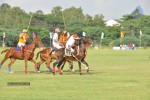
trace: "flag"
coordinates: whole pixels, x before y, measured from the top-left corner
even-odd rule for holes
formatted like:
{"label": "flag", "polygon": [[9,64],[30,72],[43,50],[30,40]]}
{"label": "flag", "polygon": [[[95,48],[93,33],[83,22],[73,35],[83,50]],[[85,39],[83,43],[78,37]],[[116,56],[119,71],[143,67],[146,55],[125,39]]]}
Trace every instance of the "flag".
{"label": "flag", "polygon": [[143,36],[142,33],[141,29],[140,32],[140,36]]}
{"label": "flag", "polygon": [[54,38],[53,37],[53,33],[52,32],[48,33],[50,34],[50,39]]}
{"label": "flag", "polygon": [[124,38],[124,32],[121,31],[120,36],[122,38]]}
{"label": "flag", "polygon": [[82,36],[86,36],[86,33],[84,32],[82,32]]}
{"label": "flag", "polygon": [[104,37],[104,33],[102,31],[101,35],[101,39],[105,38]]}

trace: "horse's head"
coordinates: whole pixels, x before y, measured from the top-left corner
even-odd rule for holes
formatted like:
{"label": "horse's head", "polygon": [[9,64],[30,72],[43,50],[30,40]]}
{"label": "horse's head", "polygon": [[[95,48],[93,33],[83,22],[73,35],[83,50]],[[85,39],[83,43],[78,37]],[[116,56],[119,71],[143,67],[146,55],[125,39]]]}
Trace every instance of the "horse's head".
{"label": "horse's head", "polygon": [[82,37],[81,39],[83,40],[84,44],[91,46],[92,44],[92,40],[90,38],[86,37]]}
{"label": "horse's head", "polygon": [[81,44],[81,39],[75,39],[75,41],[74,45],[78,46],[79,45]]}
{"label": "horse's head", "polygon": [[33,37],[33,41],[35,45],[40,47],[44,47],[37,33],[34,32],[32,33]]}

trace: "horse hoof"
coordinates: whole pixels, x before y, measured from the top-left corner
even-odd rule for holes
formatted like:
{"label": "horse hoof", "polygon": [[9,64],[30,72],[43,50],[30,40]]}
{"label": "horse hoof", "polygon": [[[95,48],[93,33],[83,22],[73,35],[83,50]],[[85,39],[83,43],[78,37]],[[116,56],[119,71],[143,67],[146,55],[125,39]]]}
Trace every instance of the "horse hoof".
{"label": "horse hoof", "polygon": [[58,73],[61,75],[63,75],[63,73]]}
{"label": "horse hoof", "polygon": [[40,73],[40,70],[35,70],[35,72]]}
{"label": "horse hoof", "polygon": [[2,66],[3,65],[0,65],[0,70]]}
{"label": "horse hoof", "polygon": [[70,71],[75,72],[75,70],[73,69]]}
{"label": "horse hoof", "polygon": [[40,71],[37,71],[37,73],[40,73]]}
{"label": "horse hoof", "polygon": [[13,74],[13,71],[11,71],[7,73],[12,74]]}
{"label": "horse hoof", "polygon": [[53,75],[55,75],[55,72],[53,72]]}
{"label": "horse hoof", "polygon": [[89,70],[87,70],[87,73],[89,73]]}
{"label": "horse hoof", "polygon": [[79,74],[82,75],[82,73]]}
{"label": "horse hoof", "polygon": [[29,72],[25,71],[25,75],[26,74]]}
{"label": "horse hoof", "polygon": [[36,71],[40,71],[40,67],[38,65],[36,68]]}
{"label": "horse hoof", "polygon": [[89,67],[86,67],[86,70],[89,70]]}

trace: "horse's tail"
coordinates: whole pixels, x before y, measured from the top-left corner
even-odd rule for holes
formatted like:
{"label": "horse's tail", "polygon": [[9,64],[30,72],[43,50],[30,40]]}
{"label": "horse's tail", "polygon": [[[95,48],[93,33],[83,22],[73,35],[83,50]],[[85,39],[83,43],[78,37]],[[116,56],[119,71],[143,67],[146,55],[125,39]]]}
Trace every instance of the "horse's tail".
{"label": "horse's tail", "polygon": [[1,51],[1,54],[6,52],[8,49],[4,49],[6,50]]}
{"label": "horse's tail", "polygon": [[38,58],[41,51],[39,51],[36,56],[36,61],[37,59]]}
{"label": "horse's tail", "polygon": [[49,55],[51,56],[52,52],[53,52],[59,49],[55,48],[52,48],[52,49]]}

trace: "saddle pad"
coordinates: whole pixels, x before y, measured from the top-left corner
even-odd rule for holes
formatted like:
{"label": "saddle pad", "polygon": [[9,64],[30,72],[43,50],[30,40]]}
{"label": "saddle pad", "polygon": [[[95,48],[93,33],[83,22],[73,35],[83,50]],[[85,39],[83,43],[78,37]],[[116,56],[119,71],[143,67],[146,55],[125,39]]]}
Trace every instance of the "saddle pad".
{"label": "saddle pad", "polygon": [[15,51],[21,51],[21,48],[17,47],[16,49],[15,47]]}
{"label": "saddle pad", "polygon": [[70,51],[69,50],[65,48],[65,55],[68,56],[72,56]]}
{"label": "saddle pad", "polygon": [[[55,51],[53,51],[52,54],[55,54]],[[51,47],[51,52],[53,50]]]}
{"label": "saddle pad", "polygon": [[53,51],[52,54],[55,54],[55,51]]}

